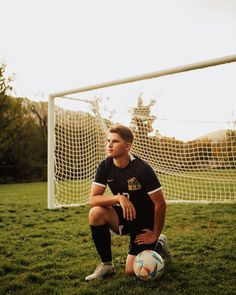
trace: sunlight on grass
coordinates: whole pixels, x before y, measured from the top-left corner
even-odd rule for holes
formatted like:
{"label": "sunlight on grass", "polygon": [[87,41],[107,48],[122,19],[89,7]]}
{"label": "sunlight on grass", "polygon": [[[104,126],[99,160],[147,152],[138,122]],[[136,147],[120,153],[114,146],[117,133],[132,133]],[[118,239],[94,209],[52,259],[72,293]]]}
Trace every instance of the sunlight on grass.
{"label": "sunlight on grass", "polygon": [[90,236],[90,231],[87,219],[89,207],[83,206],[50,211],[46,209],[47,203],[46,193],[47,187],[46,183],[36,183],[32,184],[0,185],[0,294],[137,294],[204,294],[232,294],[236,292],[236,288],[234,283],[235,277],[236,252],[235,248],[236,236],[235,230],[236,222],[236,204],[170,204],[167,211],[166,222],[164,231],[168,237],[173,256],[173,261],[165,265],[165,273],[160,281],[148,282],[142,282],[133,277],[128,277],[124,275],[125,262],[129,238],[113,236],[112,240],[114,261],[117,273],[112,277],[101,282],[86,283],[83,278],[95,269],[99,260]]}

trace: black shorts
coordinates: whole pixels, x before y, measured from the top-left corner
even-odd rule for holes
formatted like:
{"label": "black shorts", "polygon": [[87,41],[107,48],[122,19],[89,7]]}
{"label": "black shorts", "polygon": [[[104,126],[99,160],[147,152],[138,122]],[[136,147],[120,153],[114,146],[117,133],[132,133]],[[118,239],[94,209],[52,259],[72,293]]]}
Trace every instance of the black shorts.
{"label": "black shorts", "polygon": [[123,211],[121,207],[116,205],[112,207],[115,209],[119,219],[119,230],[120,231],[115,234],[123,235],[130,234],[130,242],[128,254],[132,255],[136,255],[143,251],[148,249],[152,250],[156,247],[156,242],[155,242],[151,244],[145,244],[139,245],[134,242],[136,235],[140,234],[141,233],[143,229],[147,228],[148,229],[153,230],[153,222],[151,221],[144,221],[139,219],[138,217],[132,221],[129,221],[123,218]]}

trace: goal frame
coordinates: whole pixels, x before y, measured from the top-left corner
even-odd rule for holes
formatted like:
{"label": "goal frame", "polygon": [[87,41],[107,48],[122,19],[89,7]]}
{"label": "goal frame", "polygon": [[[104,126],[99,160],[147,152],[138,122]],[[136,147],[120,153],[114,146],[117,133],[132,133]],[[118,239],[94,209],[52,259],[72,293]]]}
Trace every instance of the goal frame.
{"label": "goal frame", "polygon": [[[121,79],[90,85],[82,87],[59,92],[54,93],[49,95],[48,102],[48,195],[47,199],[48,203],[48,209],[55,209],[62,206],[57,206],[55,200],[55,158],[54,154],[55,148],[55,139],[54,135],[55,129],[55,119],[54,115],[55,107],[54,103],[56,98],[62,97],[65,98],[69,98],[68,95],[85,92],[93,90],[131,83],[143,80],[151,79],[169,75],[172,75],[184,72],[196,70],[215,66],[222,65],[228,63],[236,62],[236,54],[219,58],[208,60],[198,62],[175,67],[161,70],[154,72],[128,77]],[[71,206],[75,206],[72,203]]]}

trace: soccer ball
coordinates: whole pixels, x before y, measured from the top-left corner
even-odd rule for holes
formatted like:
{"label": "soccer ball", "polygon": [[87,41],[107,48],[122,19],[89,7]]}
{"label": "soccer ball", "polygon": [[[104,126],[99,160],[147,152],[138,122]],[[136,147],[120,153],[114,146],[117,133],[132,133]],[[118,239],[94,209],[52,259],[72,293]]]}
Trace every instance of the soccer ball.
{"label": "soccer ball", "polygon": [[135,272],[136,277],[142,280],[147,281],[159,279],[162,275],[164,271],[164,263],[162,258],[157,252],[150,250],[144,250],[136,256],[136,257],[133,264],[134,274]]}

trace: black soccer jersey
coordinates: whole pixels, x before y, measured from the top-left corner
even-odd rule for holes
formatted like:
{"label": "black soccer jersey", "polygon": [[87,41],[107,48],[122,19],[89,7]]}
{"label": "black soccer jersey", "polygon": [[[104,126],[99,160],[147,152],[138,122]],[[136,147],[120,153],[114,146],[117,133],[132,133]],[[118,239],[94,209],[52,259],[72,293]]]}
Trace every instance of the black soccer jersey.
{"label": "black soccer jersey", "polygon": [[124,195],[131,201],[134,206],[136,210],[137,216],[146,220],[153,220],[154,208],[154,204],[150,198],[149,194],[153,193],[161,189],[161,185],[155,173],[149,164],[137,157],[131,155],[130,160],[128,166],[124,168],[120,168],[114,165],[113,159],[108,157],[99,164],[95,178],[94,183],[106,187],[107,184],[114,195],[120,194]]}

